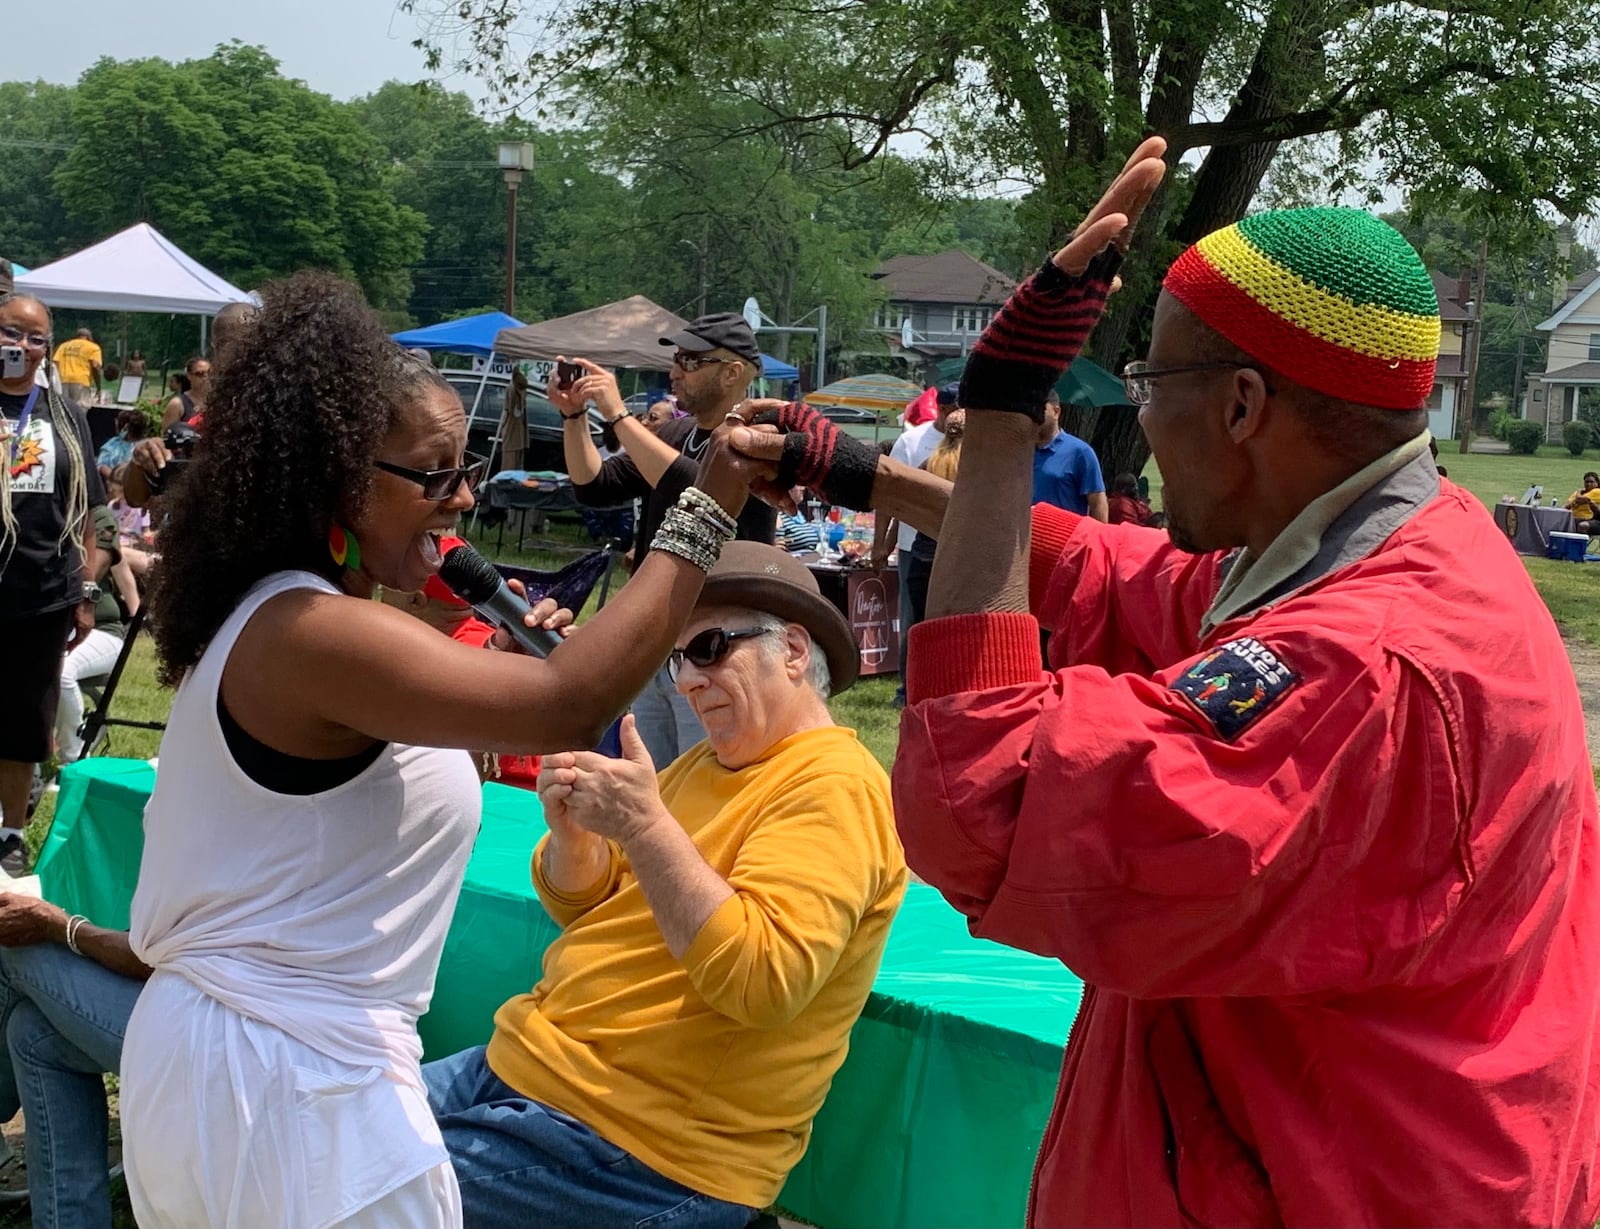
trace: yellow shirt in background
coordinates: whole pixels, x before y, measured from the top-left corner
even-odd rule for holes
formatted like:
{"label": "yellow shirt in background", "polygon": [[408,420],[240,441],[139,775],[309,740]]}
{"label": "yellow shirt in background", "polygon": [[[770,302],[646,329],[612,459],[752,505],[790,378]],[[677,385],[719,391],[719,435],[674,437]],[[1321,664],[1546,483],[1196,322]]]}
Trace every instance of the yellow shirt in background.
{"label": "yellow shirt in background", "polygon": [[53,354],[53,361],[57,367],[60,380],[64,384],[92,385],[94,381],[91,366],[102,366],[102,350],[96,342],[80,338],[73,338],[59,345]]}
{"label": "yellow shirt in background", "polygon": [[773,747],[761,762],[734,773],[722,768],[704,742],[660,774],[662,799],[706,860],[736,891],[705,924],[681,962],[671,957],[629,865],[614,844],[610,872],[582,900],[560,895],[542,878],[542,842],[533,859],[533,881],[550,915],[566,929],[546,951],[539,985],[501,1006],[486,1056],[491,1070],[520,1093],[576,1117],[653,1169],[701,1193],[761,1209],[773,1201],[808,1143],[813,1119],[847,1051],[849,1034],[870,992],[908,876],[894,824],[888,777],[851,730],[831,726],[794,735]]}
{"label": "yellow shirt in background", "polygon": [[1567,507],[1573,514],[1575,520],[1582,521],[1600,519],[1600,487],[1576,492],[1567,503]]}

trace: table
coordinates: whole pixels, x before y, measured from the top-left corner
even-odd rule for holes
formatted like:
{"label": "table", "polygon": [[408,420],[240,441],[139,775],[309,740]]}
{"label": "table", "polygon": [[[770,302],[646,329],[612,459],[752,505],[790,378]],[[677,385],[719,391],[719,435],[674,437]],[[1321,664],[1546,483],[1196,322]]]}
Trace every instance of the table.
{"label": "table", "polygon": [[[1022,1225],[1034,1155],[1053,1100],[1066,1033],[1081,998],[1081,983],[1059,964],[970,937],[963,920],[928,887],[913,884],[893,928],[873,993],[852,1034],[850,1052],[816,1121],[811,1145],[779,1198],[786,1210],[827,1229]],[[488,1039],[496,1007],[537,980],[543,948],[558,934],[530,887],[527,859],[544,826],[536,796],[492,783],[484,787],[484,818],[443,954],[432,1008],[419,1025],[427,1057],[436,1058]],[[143,762],[99,757],[65,767],[53,826],[37,865],[47,899],[104,925],[125,927],[142,844],[142,813],[155,773]]]}
{"label": "table", "polygon": [[1575,531],[1575,521],[1570,511],[1561,508],[1499,503],[1492,507],[1494,519],[1519,554],[1545,557],[1552,533],[1559,532],[1570,533]]}
{"label": "table", "polygon": [[898,573],[895,568],[876,569],[822,561],[812,553],[798,556],[817,580],[822,593],[849,621],[860,653],[862,677],[898,673],[901,630]]}

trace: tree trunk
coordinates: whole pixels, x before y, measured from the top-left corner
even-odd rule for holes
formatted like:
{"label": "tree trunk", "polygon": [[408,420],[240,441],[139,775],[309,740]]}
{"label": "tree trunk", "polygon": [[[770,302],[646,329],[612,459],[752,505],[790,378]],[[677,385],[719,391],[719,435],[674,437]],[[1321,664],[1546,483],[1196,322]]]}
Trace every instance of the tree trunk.
{"label": "tree trunk", "polygon": [[[1114,372],[1148,346],[1148,333],[1166,259],[1181,248],[1245,215],[1279,146],[1279,141],[1213,145],[1195,176],[1187,204],[1176,218],[1166,217],[1172,205],[1166,185],[1152,202],[1132,244],[1124,272],[1125,289],[1109,304],[1107,315],[1093,336],[1094,360]],[[1248,76],[1223,123],[1243,124],[1296,109],[1309,97],[1320,74],[1323,54],[1320,13],[1306,11],[1305,4],[1279,0],[1269,17]],[[1132,412],[1101,414],[1087,439],[1095,447],[1108,478],[1120,472],[1140,473],[1149,458],[1149,447]],[[1181,54],[1193,45],[1185,42],[1172,58],[1166,79],[1169,87],[1152,101],[1147,117],[1152,131],[1172,130],[1187,120],[1187,107],[1192,104],[1200,57]]]}

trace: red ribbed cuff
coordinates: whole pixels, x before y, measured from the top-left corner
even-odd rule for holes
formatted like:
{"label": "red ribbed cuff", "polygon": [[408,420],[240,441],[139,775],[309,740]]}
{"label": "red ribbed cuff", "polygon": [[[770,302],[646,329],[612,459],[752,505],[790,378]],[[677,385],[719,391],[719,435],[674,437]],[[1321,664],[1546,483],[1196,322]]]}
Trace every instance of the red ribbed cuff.
{"label": "red ribbed cuff", "polygon": [[1039,681],[1043,674],[1039,624],[1031,614],[1005,612],[988,614],[961,614],[922,622],[912,629],[909,642],[907,692],[908,704],[958,693],[985,690]]}
{"label": "red ribbed cuff", "polygon": [[1040,503],[1033,506],[1031,520],[1031,546],[1029,562],[1029,607],[1036,614],[1040,610],[1059,559],[1084,518],[1049,504]]}

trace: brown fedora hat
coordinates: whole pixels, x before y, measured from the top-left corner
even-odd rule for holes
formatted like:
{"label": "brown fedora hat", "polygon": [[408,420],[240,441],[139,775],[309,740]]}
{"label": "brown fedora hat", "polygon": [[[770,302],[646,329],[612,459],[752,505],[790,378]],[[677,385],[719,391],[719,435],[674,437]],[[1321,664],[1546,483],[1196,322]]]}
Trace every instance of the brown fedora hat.
{"label": "brown fedora hat", "polygon": [[841,613],[821,595],[817,581],[803,564],[775,546],[749,541],[732,541],[725,545],[718,561],[708,575],[698,604],[746,607],[804,626],[828,662],[833,694],[838,694],[852,686],[859,676],[860,658],[850,625]]}

